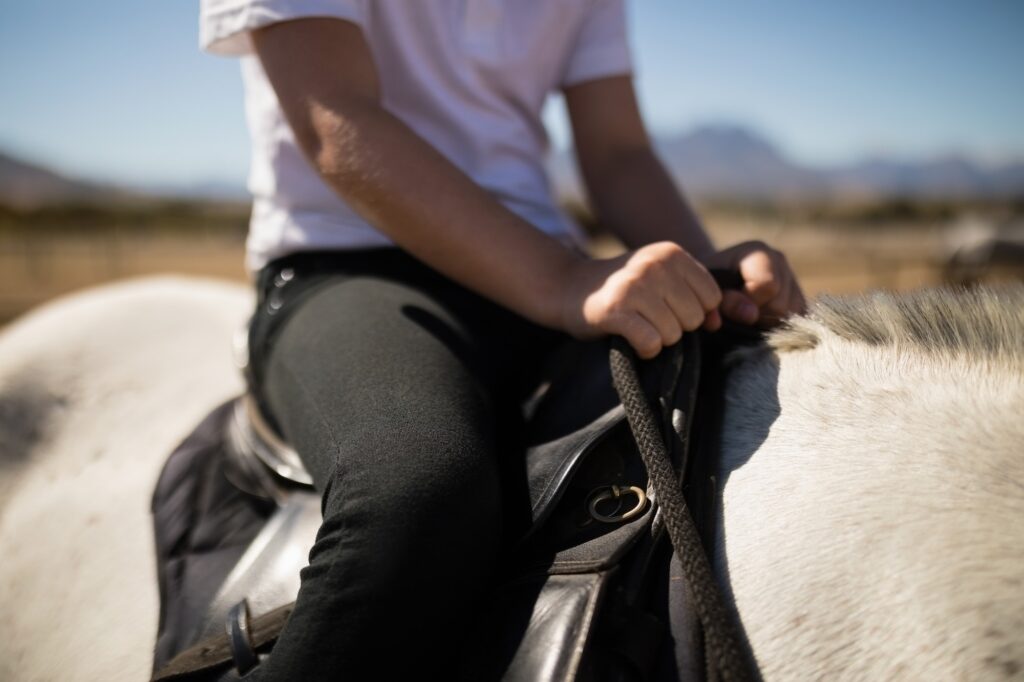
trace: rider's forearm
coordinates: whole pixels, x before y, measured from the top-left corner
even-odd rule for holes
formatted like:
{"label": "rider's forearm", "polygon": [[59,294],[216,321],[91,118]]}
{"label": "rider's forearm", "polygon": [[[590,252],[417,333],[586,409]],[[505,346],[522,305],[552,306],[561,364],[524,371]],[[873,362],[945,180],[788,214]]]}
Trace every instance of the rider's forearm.
{"label": "rider's forearm", "polygon": [[329,107],[319,107],[309,119],[309,126],[294,126],[301,144],[328,184],[371,224],[419,259],[467,287],[542,325],[559,327],[562,316],[557,304],[564,274],[580,256],[509,211],[403,123],[373,101],[332,102]]}
{"label": "rider's forearm", "polygon": [[630,248],[661,241],[674,241],[700,260],[704,260],[715,250],[712,243],[696,215],[655,153],[648,147],[616,153],[600,163],[590,163],[586,181],[592,204],[599,221],[610,229]]}

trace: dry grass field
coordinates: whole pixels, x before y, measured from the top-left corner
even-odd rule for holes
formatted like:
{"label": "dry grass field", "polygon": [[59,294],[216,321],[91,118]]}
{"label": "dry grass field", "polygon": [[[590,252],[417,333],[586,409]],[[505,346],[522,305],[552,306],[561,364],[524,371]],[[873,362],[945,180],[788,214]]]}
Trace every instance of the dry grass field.
{"label": "dry grass field", "polygon": [[[246,214],[243,206],[211,208],[175,208],[107,215],[100,210],[76,219],[75,214],[0,222],[0,324],[56,296],[109,281],[158,273],[177,273],[210,276],[246,281],[243,260]],[[808,294],[856,292],[872,288],[909,289],[965,279],[949,267],[950,257],[965,231],[965,219],[953,213],[851,219],[835,212],[822,216],[719,208],[703,207],[702,214],[717,243],[724,245],[747,239],[762,239],[787,253]],[[981,277],[1024,279],[1024,261],[981,273]],[[594,247],[597,253],[611,253],[617,248],[613,239],[597,238]]]}
{"label": "dry grass field", "polygon": [[121,233],[109,233],[98,235],[50,233],[27,239],[0,235],[0,322],[9,320],[21,313],[52,298],[80,289],[115,280],[157,273],[176,273],[211,276],[242,281],[246,277],[243,265],[243,239],[230,235],[156,235]]}

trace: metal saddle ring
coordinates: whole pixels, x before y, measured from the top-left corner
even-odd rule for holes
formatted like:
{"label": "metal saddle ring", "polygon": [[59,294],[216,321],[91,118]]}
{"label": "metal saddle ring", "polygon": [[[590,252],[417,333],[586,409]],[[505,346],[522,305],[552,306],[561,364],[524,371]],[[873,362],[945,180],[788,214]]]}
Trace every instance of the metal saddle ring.
{"label": "metal saddle ring", "polygon": [[[611,485],[595,489],[589,497],[588,510],[594,520],[604,523],[617,523],[635,518],[640,515],[646,506],[647,498],[645,491],[637,486],[625,486]],[[634,494],[638,500],[633,507],[622,513],[618,513],[622,506],[624,496]],[[601,513],[598,509],[598,505],[609,500],[615,500],[618,504],[610,514]]]}

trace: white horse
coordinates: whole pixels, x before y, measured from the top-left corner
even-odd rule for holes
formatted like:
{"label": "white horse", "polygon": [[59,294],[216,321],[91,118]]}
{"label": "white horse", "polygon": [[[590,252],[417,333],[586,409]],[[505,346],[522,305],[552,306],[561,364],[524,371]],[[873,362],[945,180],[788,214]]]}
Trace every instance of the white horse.
{"label": "white horse", "polygon": [[[933,292],[818,301],[812,312],[772,336],[767,346],[737,354],[727,393],[722,471],[724,495],[716,565],[765,679],[1024,679],[1024,286],[999,291]],[[240,285],[158,278],[106,287],[50,304],[0,333],[0,680],[139,680],[148,678],[159,611],[148,500],[165,457],[209,409],[242,388],[230,358],[230,338],[249,312],[251,298]]]}

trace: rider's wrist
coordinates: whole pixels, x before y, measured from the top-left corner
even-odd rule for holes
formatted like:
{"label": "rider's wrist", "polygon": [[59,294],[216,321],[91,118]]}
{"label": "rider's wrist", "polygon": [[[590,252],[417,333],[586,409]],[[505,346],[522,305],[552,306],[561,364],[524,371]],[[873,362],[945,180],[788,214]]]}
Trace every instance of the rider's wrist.
{"label": "rider's wrist", "polygon": [[548,281],[538,296],[539,312],[538,322],[548,327],[569,333],[573,324],[572,313],[573,302],[568,300],[575,297],[576,281],[580,275],[580,267],[590,258],[574,250],[565,249],[549,270]]}

